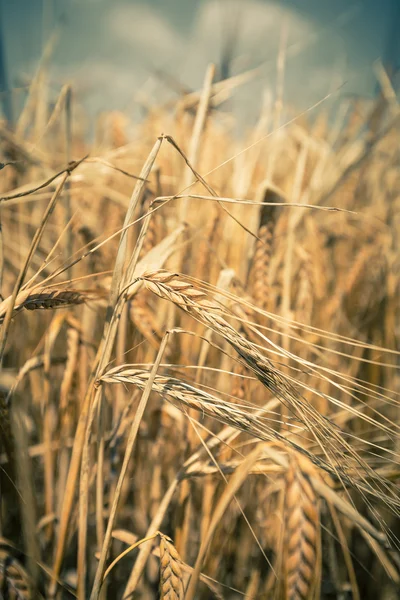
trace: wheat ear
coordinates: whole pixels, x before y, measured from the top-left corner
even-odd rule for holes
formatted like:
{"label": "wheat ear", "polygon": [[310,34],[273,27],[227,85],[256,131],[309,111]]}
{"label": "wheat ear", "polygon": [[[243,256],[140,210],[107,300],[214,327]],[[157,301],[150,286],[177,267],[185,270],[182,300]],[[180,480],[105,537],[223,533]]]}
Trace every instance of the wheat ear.
{"label": "wheat ear", "polygon": [[[250,270],[249,277],[252,287],[252,295],[256,305],[260,308],[268,310],[269,304],[269,295],[270,291],[269,278],[270,265],[273,246],[275,228],[278,215],[279,207],[272,205],[263,205],[260,212],[259,228]],[[268,190],[264,197],[264,202],[266,202],[271,192]],[[272,201],[276,202],[280,200],[279,195],[276,200],[276,195],[272,194]]]}
{"label": "wheat ear", "polygon": [[316,469],[307,459],[296,453],[292,453],[286,477],[284,554],[285,594],[285,600],[310,600],[313,596],[313,590],[316,579],[316,574],[321,570],[317,562],[321,559],[318,555],[319,515],[318,501],[310,477],[311,472],[315,477]]}
{"label": "wheat ear", "polygon": [[351,479],[352,485],[376,495],[377,490],[366,480],[367,476],[385,490],[385,501],[397,510],[399,505],[398,494],[370,466],[354,449],[347,441],[341,430],[333,426],[329,419],[319,413],[313,405],[300,394],[292,379],[280,372],[266,356],[260,352],[259,347],[244,337],[221,316],[221,306],[207,299],[206,294],[175,274],[162,270],[144,274],[142,279],[146,288],[159,296],[172,302],[196,319],[223,337],[236,351],[260,382],[276,396],[301,422],[324,450],[326,461],[320,461],[326,470],[335,476],[339,474],[343,481],[350,483],[347,473],[350,468],[354,468],[354,461],[362,474],[361,480]]}
{"label": "wheat ear", "polygon": [[169,537],[160,534],[161,537],[160,542],[160,600],[179,600],[183,599],[183,578],[180,564],[181,560],[175,547]]}
{"label": "wheat ear", "polygon": [[28,574],[18,561],[4,549],[0,549],[0,598],[6,598],[18,600],[29,600],[34,597],[39,599],[41,596],[35,595],[35,591],[32,586]]}
{"label": "wheat ear", "polygon": [[[269,441],[278,439],[284,442],[284,438],[267,425],[265,420],[249,413],[238,405],[224,401],[209,393],[193,387],[185,382],[175,378],[156,375],[152,387],[153,391],[160,395],[186,414],[186,408],[193,409],[218,421],[254,436],[264,441]],[[101,377],[100,381],[107,383],[130,383],[143,390],[150,377],[150,372],[145,370],[137,369],[128,365],[124,365],[110,370]]]}
{"label": "wheat ear", "polygon": [[[48,309],[53,309],[67,307],[73,305],[81,304],[88,300],[100,295],[101,293],[67,289],[41,288],[36,290],[27,290],[19,293],[16,299],[14,307],[14,314],[23,309],[29,310]],[[0,304],[0,324],[4,320],[10,299],[9,297]]]}

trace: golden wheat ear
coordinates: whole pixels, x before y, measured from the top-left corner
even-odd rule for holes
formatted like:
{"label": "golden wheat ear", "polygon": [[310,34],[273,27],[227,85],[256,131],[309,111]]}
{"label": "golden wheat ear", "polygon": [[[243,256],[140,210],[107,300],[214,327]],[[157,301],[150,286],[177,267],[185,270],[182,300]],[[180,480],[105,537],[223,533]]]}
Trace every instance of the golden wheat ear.
{"label": "golden wheat ear", "polygon": [[[103,296],[102,292],[95,290],[56,289],[52,288],[35,288],[35,290],[21,292],[17,297],[14,309],[14,314],[24,309],[29,310],[45,310],[61,308],[82,304],[90,300],[98,299]],[[0,304],[0,324],[4,321],[9,299],[9,297]]]}
{"label": "golden wheat ear", "polygon": [[179,600],[183,599],[183,580],[181,566],[180,567],[181,560],[177,551],[173,544],[171,539],[161,534],[160,545],[160,600]]}
{"label": "golden wheat ear", "polygon": [[315,474],[316,469],[309,460],[297,453],[292,453],[286,479],[283,566],[285,593],[284,600],[309,600],[313,598],[317,575],[320,571],[320,555],[318,551],[319,525],[319,512],[318,499],[313,488],[310,478],[311,471]]}
{"label": "golden wheat ear", "polygon": [[267,310],[269,309],[269,303],[270,289],[269,278],[270,266],[274,242],[276,223],[283,209],[273,204],[269,205],[268,202],[283,202],[282,198],[268,189],[264,194],[263,200],[266,204],[261,207],[257,237],[256,241],[248,278],[251,285],[253,298],[257,307]]}

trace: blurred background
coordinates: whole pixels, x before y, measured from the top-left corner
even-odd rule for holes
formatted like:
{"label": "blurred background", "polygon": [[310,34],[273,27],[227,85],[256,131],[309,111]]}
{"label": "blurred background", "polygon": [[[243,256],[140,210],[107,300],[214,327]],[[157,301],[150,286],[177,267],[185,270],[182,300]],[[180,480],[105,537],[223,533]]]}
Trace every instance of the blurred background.
{"label": "blurred background", "polygon": [[207,64],[215,62],[220,79],[258,67],[257,75],[236,94],[232,106],[244,123],[253,124],[264,93],[274,94],[276,89],[277,59],[281,55],[281,79],[284,83],[284,105],[303,109],[317,102],[331,91],[335,97],[355,94],[373,98],[377,90],[373,64],[379,58],[392,73],[400,63],[400,44],[396,33],[400,26],[400,3],[396,0],[335,0],[288,0],[280,2],[265,0],[150,0],[143,2],[132,0],[0,0],[2,44],[1,69],[1,92],[3,111],[18,111],[26,96],[28,87],[46,47],[50,55],[51,85],[56,95],[66,81],[72,82],[76,97],[93,116],[110,108],[134,113],[143,104],[160,102],[201,86]]}
{"label": "blurred background", "polygon": [[[0,296],[0,367],[0,385],[0,460],[0,598],[97,598],[96,583],[103,580],[107,554],[106,522],[113,537],[102,598],[159,599],[159,588],[178,579],[169,562],[151,555],[140,564],[126,547],[149,535],[150,524],[172,539],[183,562],[195,566],[204,538],[214,537],[203,567],[219,599],[281,598],[283,580],[297,590],[288,596],[329,600],[392,600],[400,597],[399,408],[400,377],[400,122],[397,70],[400,65],[400,0],[129,0],[0,0]],[[158,386],[161,396],[152,393],[139,427],[141,390],[166,332],[176,327],[189,335],[170,336]],[[229,491],[221,477],[249,475],[236,503],[221,511]],[[260,464],[246,461],[258,440],[273,440],[273,454],[259,454]],[[141,290],[132,285],[137,259],[150,271]],[[321,487],[329,471],[337,481],[323,505]],[[239,439],[219,426],[223,423],[246,433]],[[187,279],[165,278],[156,271],[164,268]],[[210,600],[210,588],[204,588],[195,598]],[[126,241],[117,234],[130,222]],[[208,453],[196,454],[200,438]],[[110,321],[106,297],[116,317]],[[287,457],[276,461],[277,447]],[[16,284],[25,284],[15,299]],[[339,510],[332,511],[332,493]],[[61,586],[55,595],[53,577]]]}

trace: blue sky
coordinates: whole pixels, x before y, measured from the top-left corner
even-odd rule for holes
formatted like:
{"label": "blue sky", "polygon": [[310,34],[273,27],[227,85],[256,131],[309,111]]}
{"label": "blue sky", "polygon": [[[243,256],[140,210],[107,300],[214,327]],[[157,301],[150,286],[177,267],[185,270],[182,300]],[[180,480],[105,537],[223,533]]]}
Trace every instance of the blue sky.
{"label": "blue sky", "polygon": [[141,94],[156,101],[166,90],[152,73],[152,67],[162,68],[190,88],[200,87],[207,64],[211,61],[218,63],[224,32],[234,14],[238,15],[239,35],[234,64],[235,72],[266,62],[265,70],[259,81],[240,93],[248,110],[256,110],[258,97],[267,89],[274,90],[276,58],[283,30],[288,32],[288,47],[298,46],[298,51],[287,59],[285,78],[285,100],[302,108],[317,101],[336,85],[345,83],[340,93],[373,94],[375,86],[372,63],[385,54],[396,0],[289,0],[278,2],[263,0],[149,0],[145,2],[114,0],[1,0],[3,43],[5,47],[10,86],[17,87],[26,83],[39,61],[43,46],[56,22],[60,24],[60,35],[51,64],[51,80],[55,91],[67,80],[73,82],[77,94],[92,112],[113,108],[129,108]]}

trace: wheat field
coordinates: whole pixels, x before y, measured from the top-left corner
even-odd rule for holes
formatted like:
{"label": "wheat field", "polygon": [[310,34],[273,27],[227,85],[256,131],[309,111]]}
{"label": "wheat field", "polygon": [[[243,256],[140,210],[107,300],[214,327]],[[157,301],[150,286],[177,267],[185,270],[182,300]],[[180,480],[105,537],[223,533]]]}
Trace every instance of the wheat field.
{"label": "wheat field", "polygon": [[246,76],[215,82],[213,65],[207,71],[202,89],[161,106],[147,106],[142,123],[128,123],[126,116],[115,111],[99,118],[94,143],[88,144],[84,120],[68,84],[53,98],[44,64],[36,76],[14,130],[1,123],[1,230],[0,249],[1,455],[0,594],[1,598],[160,599],[388,600],[400,597],[399,484],[400,229],[399,108],[387,75],[381,71],[381,94],[375,102],[352,97],[284,117],[279,101],[264,105],[255,126],[241,136],[234,135],[234,119],[226,102],[237,86],[246,85]]}

